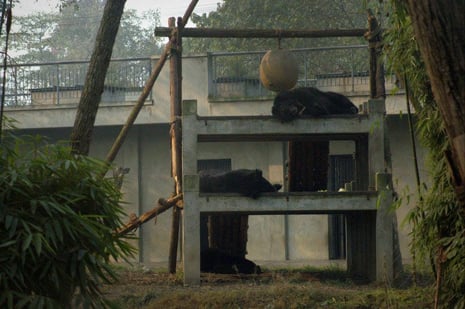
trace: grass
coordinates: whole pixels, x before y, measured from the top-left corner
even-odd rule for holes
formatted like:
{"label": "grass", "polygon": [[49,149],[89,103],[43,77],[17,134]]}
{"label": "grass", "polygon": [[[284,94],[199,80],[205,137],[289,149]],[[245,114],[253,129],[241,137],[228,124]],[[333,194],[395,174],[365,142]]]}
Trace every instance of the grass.
{"label": "grass", "polygon": [[115,308],[145,308],[158,309],[183,308],[264,308],[268,309],[321,308],[432,308],[432,300],[433,290],[430,278],[426,275],[422,285],[412,286],[406,286],[405,281],[412,276],[407,272],[401,275],[405,278],[402,288],[389,287],[384,284],[359,284],[351,280],[341,268],[331,266],[323,268],[308,267],[298,268],[264,268],[263,274],[257,275],[232,275],[202,274],[202,283],[200,287],[185,287],[182,283],[182,272],[172,275],[163,270],[156,270],[144,268],[118,268],[117,271],[120,275],[120,282],[102,287],[104,292]]}

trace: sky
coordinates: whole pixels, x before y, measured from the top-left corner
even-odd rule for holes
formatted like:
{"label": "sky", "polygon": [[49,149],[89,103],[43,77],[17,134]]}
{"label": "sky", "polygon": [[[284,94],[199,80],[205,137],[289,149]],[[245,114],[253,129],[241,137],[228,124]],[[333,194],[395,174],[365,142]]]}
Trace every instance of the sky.
{"label": "sky", "polygon": [[[152,9],[158,9],[161,14],[161,26],[167,26],[168,17],[182,17],[192,0],[126,0],[125,9],[131,8],[140,11],[144,11]],[[56,5],[59,2],[55,0],[20,0],[20,2],[13,10],[14,15],[22,16],[30,14],[37,11],[57,11]],[[221,0],[199,0],[193,12],[197,14],[207,13],[217,9],[217,3],[223,2]],[[193,26],[191,23],[186,26]]]}

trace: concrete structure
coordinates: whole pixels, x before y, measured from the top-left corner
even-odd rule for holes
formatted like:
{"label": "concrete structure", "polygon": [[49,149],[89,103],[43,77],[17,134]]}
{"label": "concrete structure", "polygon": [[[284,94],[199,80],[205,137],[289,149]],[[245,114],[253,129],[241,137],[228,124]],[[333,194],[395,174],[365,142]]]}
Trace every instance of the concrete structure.
{"label": "concrete structure", "polygon": [[[170,176],[169,122],[169,69],[166,65],[154,86],[151,100],[146,102],[115,161],[117,165],[130,168],[129,174],[125,176],[123,188],[127,202],[124,206],[128,213],[139,215],[153,208],[159,197],[169,197],[173,190],[173,181]],[[249,218],[248,257],[258,263],[265,261],[302,261],[311,264],[311,260],[328,260],[328,217],[318,211],[295,215],[291,212],[284,214],[255,213]],[[275,183],[284,183],[283,151],[284,141],[271,140],[242,142],[234,140],[204,141],[197,146],[197,159],[229,159],[233,168],[258,168],[263,170],[264,177]],[[271,114],[272,98],[251,100],[215,101],[209,99],[208,57],[204,56],[183,58],[183,98],[197,100],[197,113],[202,116],[242,116],[247,115],[266,116]],[[405,111],[405,101],[403,95],[389,95],[386,101],[387,119],[387,135],[391,145],[392,170],[394,189],[402,194],[408,188],[414,193],[415,179],[407,118],[399,115]],[[50,105],[45,104],[6,108],[5,115],[18,120],[17,127],[23,132],[49,136],[52,140],[67,139],[73,126],[77,102],[68,104]],[[130,112],[134,101],[102,103],[97,116],[95,133],[91,147],[91,156],[104,158]],[[171,217],[169,212],[160,215],[153,223],[146,223],[137,231],[139,252],[135,260],[147,264],[167,262],[168,254]],[[331,141],[329,154],[354,154],[355,145],[350,141]],[[408,225],[400,225],[400,244],[403,259],[409,259],[410,255],[408,249],[410,229]],[[363,88],[342,92],[356,103],[366,102],[368,98],[368,85]],[[415,197],[411,196],[409,205],[403,205],[397,212],[399,223],[403,221],[410,207],[415,206]],[[421,159],[425,152],[420,148],[420,168],[425,176]],[[324,90],[347,90],[334,87],[319,87]],[[388,91],[393,86],[388,83]],[[370,182],[374,187],[374,178]],[[382,167],[375,170],[382,171]]]}
{"label": "concrete structure", "polygon": [[[384,100],[369,100],[365,114],[347,117],[313,118],[299,119],[290,123],[282,123],[273,117],[268,116],[248,117],[198,117],[197,112],[197,101],[184,101],[182,123],[184,190],[183,226],[184,260],[184,283],[189,284],[200,284],[200,222],[201,214],[230,213],[255,214],[322,214],[341,213],[347,216],[348,250],[347,268],[354,276],[380,281],[393,279],[393,243],[392,216],[389,212],[393,195],[387,175],[382,172],[386,170],[384,130]],[[273,196],[263,196],[256,200],[237,196],[199,194],[199,182],[197,171],[198,143],[204,141],[215,141],[219,138],[234,141],[281,140],[288,141],[296,137],[309,139],[316,138],[321,139],[322,134],[326,139],[341,138],[354,141],[357,145],[356,162],[357,176],[354,186],[358,188],[357,192],[339,192],[335,193],[323,192],[290,192],[278,193]],[[285,157],[280,164],[284,165]]]}

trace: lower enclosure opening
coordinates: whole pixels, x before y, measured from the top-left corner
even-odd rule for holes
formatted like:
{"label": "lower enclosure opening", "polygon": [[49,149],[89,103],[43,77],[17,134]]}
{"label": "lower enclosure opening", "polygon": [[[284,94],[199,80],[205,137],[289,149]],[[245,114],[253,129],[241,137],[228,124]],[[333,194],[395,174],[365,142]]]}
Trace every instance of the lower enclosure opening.
{"label": "lower enclosure opening", "polygon": [[328,234],[329,228],[328,215],[249,215],[235,214],[213,215],[202,215],[201,220],[201,270],[205,272],[233,274],[237,273],[250,274],[258,274],[264,269],[272,267],[323,267],[336,266],[340,270],[346,270],[348,276],[356,280],[371,281],[375,272],[375,231],[376,211],[364,211],[351,214],[344,214],[330,215],[340,217],[348,228],[347,235],[344,239],[344,250],[347,254],[347,258],[341,259],[329,259],[330,247]]}

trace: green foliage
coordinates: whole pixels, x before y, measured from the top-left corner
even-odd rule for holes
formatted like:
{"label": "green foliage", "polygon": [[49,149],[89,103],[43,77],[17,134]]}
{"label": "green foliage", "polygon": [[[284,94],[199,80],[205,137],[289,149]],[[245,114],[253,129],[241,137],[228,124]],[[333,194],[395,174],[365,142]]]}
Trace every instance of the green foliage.
{"label": "green foliage", "polygon": [[92,307],[98,307],[105,304],[99,289],[100,282],[110,282],[116,278],[109,263],[114,260],[125,259],[133,254],[134,250],[125,237],[115,234],[114,230],[122,225],[120,217],[124,213],[121,204],[121,194],[111,179],[103,179],[99,176],[105,167],[104,163],[90,157],[70,155],[70,148],[63,145],[51,145],[46,143],[39,137],[17,137],[9,135],[3,139],[0,154],[0,308],[19,308],[23,307],[38,308],[70,308],[71,301]]}
{"label": "green foliage", "polygon": [[414,240],[413,249],[419,254],[420,260],[432,261],[437,267],[437,262],[441,261],[442,281],[440,292],[443,306],[447,308],[465,308],[465,214],[456,201],[455,195],[449,178],[445,152],[449,147],[444,128],[444,124],[437,106],[433,97],[426,70],[416,43],[410,19],[404,1],[392,0],[389,3],[388,29],[385,35],[385,52],[390,69],[398,75],[402,81],[407,80],[410,99],[414,106],[417,118],[416,127],[416,132],[421,142],[429,151],[427,163],[431,176],[430,188],[422,188],[422,199],[409,215],[409,219],[414,227],[412,234]]}
{"label": "green foliage", "polygon": [[[81,0],[72,5],[64,5],[59,13],[34,13],[27,16],[15,17],[15,24],[18,29],[12,39],[10,50],[21,54],[14,59],[18,62],[35,62],[73,60],[86,60],[90,58],[103,12],[105,1],[97,0]],[[160,52],[159,44],[162,40],[154,36],[153,28],[160,23],[158,11],[151,10],[139,14],[134,10],[129,9],[124,11],[112,53],[112,58],[147,57]]]}
{"label": "green foliage", "polygon": [[[353,1],[346,0],[342,1],[295,0],[285,1],[261,0],[226,0],[219,4],[217,10],[207,14],[200,15],[194,14],[192,18],[193,23],[198,27],[226,29],[271,29],[314,30],[366,28],[366,14],[361,4],[363,0]],[[186,53],[195,53],[219,51],[262,50],[278,47],[278,39],[208,39],[196,38],[192,39],[186,38],[183,44],[183,48]],[[366,41],[362,38],[319,38],[317,39],[282,39],[281,46],[287,48],[299,48],[348,44],[362,44]]]}

